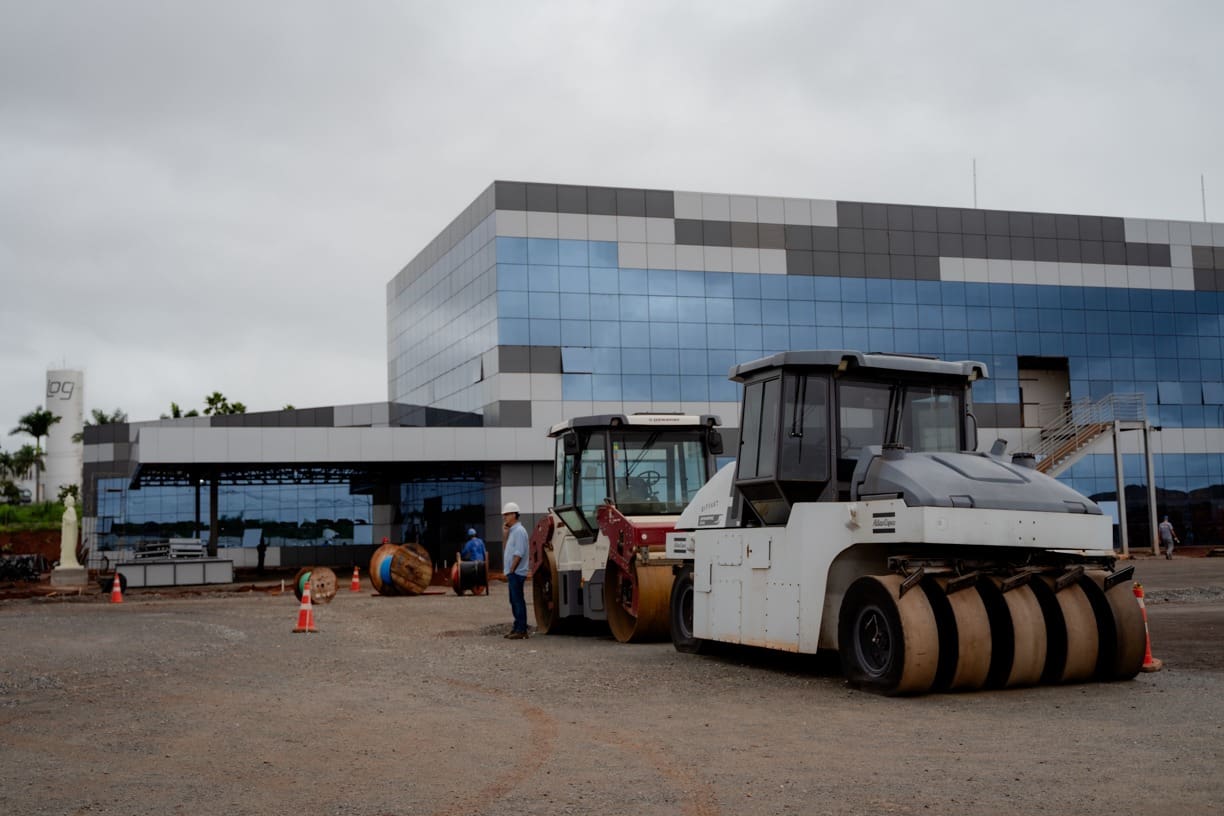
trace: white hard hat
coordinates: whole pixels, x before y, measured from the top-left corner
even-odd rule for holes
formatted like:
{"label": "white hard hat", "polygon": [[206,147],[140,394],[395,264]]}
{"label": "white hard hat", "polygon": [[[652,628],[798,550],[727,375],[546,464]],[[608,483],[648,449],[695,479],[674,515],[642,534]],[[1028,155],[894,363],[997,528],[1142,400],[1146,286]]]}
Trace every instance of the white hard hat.
{"label": "white hard hat", "polygon": [[514,502],[509,502],[504,505],[502,511],[502,515],[510,513],[520,514],[520,509],[518,504]]}

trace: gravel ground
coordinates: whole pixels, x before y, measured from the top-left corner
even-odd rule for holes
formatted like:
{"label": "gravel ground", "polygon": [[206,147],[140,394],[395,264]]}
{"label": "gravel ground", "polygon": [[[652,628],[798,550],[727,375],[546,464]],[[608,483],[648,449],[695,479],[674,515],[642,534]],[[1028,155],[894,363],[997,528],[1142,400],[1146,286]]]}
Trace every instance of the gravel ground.
{"label": "gravel ground", "polygon": [[330,605],[317,606],[318,635],[291,635],[299,606],[291,593],[212,593],[181,598],[137,589],[118,607],[100,597],[0,602],[0,814],[262,814],[281,811],[310,814],[846,814],[877,813],[1110,814],[1159,810],[1181,814],[1224,813],[1224,705],[1224,558],[1135,562],[1149,595],[1153,648],[1167,670],[1125,682],[901,699],[883,699],[848,689],[825,660],[730,648],[709,657],[677,654],[669,644],[626,646],[596,635],[505,641],[509,615],[504,585],[495,584],[491,597],[386,598],[343,590]]}

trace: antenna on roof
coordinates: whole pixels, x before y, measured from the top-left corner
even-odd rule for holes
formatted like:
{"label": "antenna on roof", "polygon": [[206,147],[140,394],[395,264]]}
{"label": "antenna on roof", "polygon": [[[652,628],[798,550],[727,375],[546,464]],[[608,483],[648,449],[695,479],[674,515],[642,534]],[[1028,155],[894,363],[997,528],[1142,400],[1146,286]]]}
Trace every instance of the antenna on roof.
{"label": "antenna on roof", "polygon": [[1200,173],[1200,180],[1202,203],[1203,222],[1207,222],[1207,213],[1205,191],[1205,175]]}
{"label": "antenna on roof", "polygon": [[978,206],[977,187],[976,157],[973,157],[972,162],[972,172],[973,194],[973,207],[975,210]]}

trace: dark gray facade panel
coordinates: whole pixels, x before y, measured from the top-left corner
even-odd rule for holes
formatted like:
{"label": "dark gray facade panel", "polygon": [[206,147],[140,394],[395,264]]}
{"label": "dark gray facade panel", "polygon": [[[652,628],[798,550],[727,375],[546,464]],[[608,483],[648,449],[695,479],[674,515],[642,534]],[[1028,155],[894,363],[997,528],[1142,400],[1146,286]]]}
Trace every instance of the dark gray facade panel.
{"label": "dark gray facade panel", "polygon": [[513,427],[528,428],[532,426],[531,415],[531,408],[532,404],[530,400],[500,400],[498,408],[498,427]]}
{"label": "dark gray facade panel", "polygon": [[1033,237],[1033,216],[1031,213],[1019,212],[1012,212],[1008,214],[1008,234],[1012,237],[1025,237],[1029,238]]}
{"label": "dark gray facade panel", "polygon": [[811,228],[811,237],[812,249],[819,251],[830,251],[835,252],[839,250],[838,233],[838,229],[833,227],[819,226],[815,226]]}
{"label": "dark gray facade panel", "polygon": [[863,230],[864,242],[864,248],[867,253],[874,253],[887,254],[889,250],[889,238],[888,231],[884,229],[867,228]]}
{"label": "dark gray facade panel", "polygon": [[653,218],[674,218],[674,192],[665,190],[645,190],[645,198],[646,216]]}
{"label": "dark gray facade panel", "polygon": [[503,463],[501,467],[501,485],[505,487],[528,486],[535,484],[532,463]]}
{"label": "dark gray facade panel", "polygon": [[842,227],[863,228],[863,222],[862,205],[855,202],[839,202],[836,202],[838,227]]}
{"label": "dark gray facade panel", "polygon": [[999,211],[985,211],[986,227],[986,234],[989,236],[1010,236],[1010,221],[1008,213]]}
{"label": "dark gray facade panel", "polygon": [[864,230],[860,227],[838,227],[838,249],[842,252],[848,252],[861,253],[865,251],[865,245]]}
{"label": "dark gray facade panel", "polygon": [[915,256],[911,255],[892,255],[889,260],[890,270],[890,277],[897,279],[914,279],[916,275],[916,263]]}
{"label": "dark gray facade panel", "polygon": [[786,250],[787,273],[791,275],[813,275],[813,253],[809,250],[793,249]]}
{"label": "dark gray facade panel", "polygon": [[526,183],[517,182],[496,181],[495,186],[495,196],[496,208],[502,210],[525,210],[527,204]]}
{"label": "dark gray facade panel", "polygon": [[1059,214],[1055,216],[1057,237],[1061,239],[1079,239],[1079,216]]}
{"label": "dark gray facade panel", "polygon": [[912,208],[913,229],[917,232],[936,232],[938,228],[937,212],[936,208],[928,206],[916,206]]}
{"label": "dark gray facade panel", "polygon": [[866,266],[865,277],[872,278],[887,278],[891,276],[890,269],[890,260],[888,254],[874,253],[868,252],[865,257],[866,261]]}
{"label": "dark gray facade panel", "polygon": [[986,235],[979,233],[966,233],[963,237],[963,258],[985,259],[987,256],[986,249],[987,251]]}
{"label": "dark gray facade panel", "polygon": [[530,211],[543,212],[557,212],[557,190],[556,185],[535,183],[527,183],[526,188],[526,209]]}
{"label": "dark gray facade panel", "polygon": [[731,222],[731,246],[739,248],[758,248],[758,224],[750,222]]}
{"label": "dark gray facade panel", "polygon": [[731,247],[731,234],[729,221],[702,221],[703,233],[703,242],[705,246],[720,247]]}
{"label": "dark gray facade panel", "polygon": [[558,185],[556,189],[556,211],[560,213],[577,214],[584,214],[588,213],[587,204],[587,192],[585,186],[563,185]]}
{"label": "dark gray facade panel", "polygon": [[1159,267],[1171,267],[1171,250],[1169,245],[1165,244],[1147,244],[1148,249],[1149,265]]}
{"label": "dark gray facade panel", "polygon": [[1194,268],[1193,272],[1194,278],[1194,286],[1196,291],[1217,291],[1216,276],[1216,271],[1209,269]]}
{"label": "dark gray facade panel", "polygon": [[1097,241],[1103,240],[1103,235],[1101,221],[1101,217],[1091,216],[1079,216],[1079,232],[1080,238],[1084,240]]}
{"label": "dark gray facade panel", "polygon": [[1110,241],[1125,242],[1125,228],[1123,219],[1119,218],[1105,217],[1101,217],[1101,236],[1103,240]]}
{"label": "dark gray facade panel", "polygon": [[864,253],[859,252],[839,252],[839,269],[841,276],[845,277],[862,278],[866,276],[866,262]]}
{"label": "dark gray facade panel", "polygon": [[979,427],[1000,427],[997,422],[996,406],[991,403],[978,403],[974,402],[972,411],[977,421]]}
{"label": "dark gray facade panel", "polygon": [[530,347],[524,346],[503,345],[498,347],[498,371],[502,373],[529,373],[531,369]]}
{"label": "dark gray facade panel", "polygon": [[1127,256],[1125,244],[1119,241],[1110,241],[1106,240],[1103,244],[1105,263],[1112,265],[1125,265],[1127,262]]}
{"label": "dark gray facade panel", "polygon": [[621,216],[646,217],[645,191],[640,189],[621,188],[616,190],[617,214]]}
{"label": "dark gray facade panel", "polygon": [[703,221],[691,219],[676,219],[674,223],[675,241],[676,245],[703,245]]}
{"label": "dark gray facade panel", "polygon": [[1214,267],[1216,269],[1224,269],[1224,247],[1215,247],[1213,251]]}
{"label": "dark gray facade panel", "polygon": [[562,357],[560,347],[546,346],[530,346],[530,357],[531,373],[562,373]]}
{"label": "dark gray facade panel", "polygon": [[839,260],[839,253],[832,251],[827,251],[819,250],[812,253],[813,263],[813,274],[820,276],[838,276],[840,273]]}
{"label": "dark gray facade panel", "polygon": [[617,198],[615,189],[602,187],[587,187],[587,204],[589,213],[599,215],[617,215]]}
{"label": "dark gray facade panel", "polygon": [[923,257],[921,256],[916,258],[915,273],[916,280],[931,281],[940,281],[940,265],[938,257]]}
{"label": "dark gray facade panel", "polygon": [[1191,246],[1192,265],[1196,269],[1213,269],[1217,267],[1214,255],[1214,248],[1209,246]]}
{"label": "dark gray facade panel", "polygon": [[783,225],[767,223],[761,223],[757,225],[758,229],[758,243],[760,248],[765,249],[785,249],[785,229]]}
{"label": "dark gray facade panel", "polygon": [[914,232],[914,254],[922,256],[937,256],[940,254],[939,249],[939,235],[935,232],[923,232]]}
{"label": "dark gray facade panel", "polygon": [[912,255],[914,252],[914,237],[912,231],[898,230],[890,230],[888,234],[888,248],[889,254],[896,255]]}
{"label": "dark gray facade panel", "polygon": [[961,231],[967,235],[985,235],[985,217],[983,211],[975,210],[962,210],[961,215],[962,227]]}
{"label": "dark gray facade panel", "polygon": [[914,228],[914,218],[913,207],[904,205],[890,205],[887,205],[887,221],[888,229],[893,230],[912,231]]}
{"label": "dark gray facade panel", "polygon": [[955,234],[959,235],[962,231],[961,226],[962,225],[960,211],[955,208],[940,207],[936,209],[937,226],[937,230],[941,233]]}
{"label": "dark gray facade panel", "polygon": [[888,229],[888,205],[873,203],[862,203],[862,218],[864,228],[886,230]]}
{"label": "dark gray facade panel", "polygon": [[788,250],[812,250],[812,231],[810,226],[802,225],[784,225],[785,248]]}

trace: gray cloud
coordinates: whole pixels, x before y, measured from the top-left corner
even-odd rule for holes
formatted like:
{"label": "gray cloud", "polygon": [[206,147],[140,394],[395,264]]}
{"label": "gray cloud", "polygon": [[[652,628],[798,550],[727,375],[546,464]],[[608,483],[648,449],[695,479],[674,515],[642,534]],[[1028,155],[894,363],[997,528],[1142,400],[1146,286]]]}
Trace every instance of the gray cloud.
{"label": "gray cloud", "polygon": [[44,368],[65,361],[87,369],[87,408],[124,408],[135,418],[155,417],[173,400],[193,406],[215,388],[258,409],[385,399],[384,283],[495,177],[870,200],[963,204],[971,201],[970,159],[978,158],[980,203],[987,206],[1193,219],[1199,217],[1198,176],[1224,186],[1217,136],[1224,128],[1214,93],[1222,78],[1215,40],[1224,20],[1219,4],[1206,1],[1161,4],[1037,2],[1003,8],[985,3],[348,3],[1,3],[0,53],[0,431],[40,401]]}

